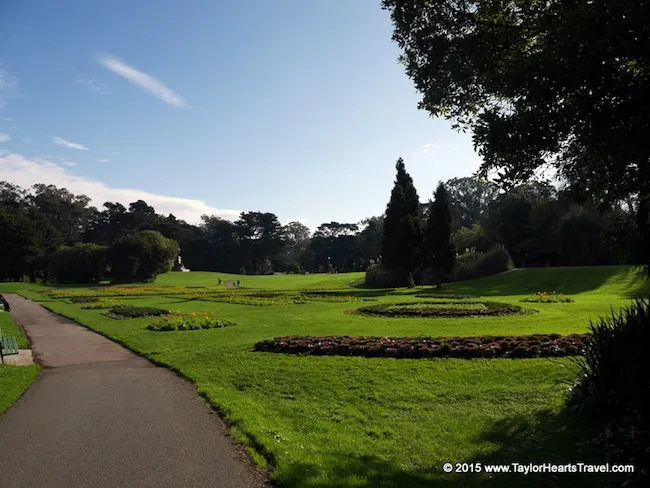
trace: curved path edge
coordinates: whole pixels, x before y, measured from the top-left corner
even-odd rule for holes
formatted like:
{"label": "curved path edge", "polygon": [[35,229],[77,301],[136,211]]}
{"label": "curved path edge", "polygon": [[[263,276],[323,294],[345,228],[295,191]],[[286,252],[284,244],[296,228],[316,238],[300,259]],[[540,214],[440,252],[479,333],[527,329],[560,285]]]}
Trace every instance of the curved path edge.
{"label": "curved path edge", "polygon": [[15,294],[7,295],[14,319],[27,335],[32,345],[35,361],[44,366],[39,377],[22,396],[0,419],[0,444],[3,465],[12,467],[2,472],[2,484],[14,488],[67,487],[200,488],[260,488],[269,486],[265,473],[254,465],[241,446],[230,437],[226,425],[199,396],[194,386],[167,369],[153,364],[107,338]]}

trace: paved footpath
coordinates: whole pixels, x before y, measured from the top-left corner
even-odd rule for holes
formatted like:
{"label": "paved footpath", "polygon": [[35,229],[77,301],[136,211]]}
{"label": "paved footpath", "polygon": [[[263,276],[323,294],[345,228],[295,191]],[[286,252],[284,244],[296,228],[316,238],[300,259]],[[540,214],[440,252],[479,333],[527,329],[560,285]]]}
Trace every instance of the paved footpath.
{"label": "paved footpath", "polygon": [[267,486],[264,477],[228,435],[225,425],[198,396],[194,387],[166,369],[158,367],[100,335],[48,311],[39,305],[16,295],[7,295],[15,321],[21,325],[31,340],[35,359],[44,367],[39,378],[16,403],[0,419],[0,486],[10,488],[249,488]]}

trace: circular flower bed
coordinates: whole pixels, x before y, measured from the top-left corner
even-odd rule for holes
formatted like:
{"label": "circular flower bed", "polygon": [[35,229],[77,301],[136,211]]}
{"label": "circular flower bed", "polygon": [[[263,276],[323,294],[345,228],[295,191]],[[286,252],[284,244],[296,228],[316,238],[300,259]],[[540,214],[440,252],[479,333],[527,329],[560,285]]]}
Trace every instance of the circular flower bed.
{"label": "circular flower bed", "polygon": [[407,302],[382,304],[360,308],[349,313],[372,316],[393,317],[419,317],[423,318],[438,317],[450,318],[457,317],[467,317],[496,316],[518,314],[532,313],[536,312],[519,306],[495,302],[448,300],[437,300],[439,301],[415,302]]}
{"label": "circular flower bed", "polygon": [[574,334],[566,336],[537,334],[525,336],[438,337],[434,338],[397,338],[334,336],[323,337],[297,336],[282,337],[258,342],[254,347],[253,351],[295,354],[407,358],[413,359],[422,358],[531,358],[571,356],[581,354],[585,345],[591,336],[587,334]]}

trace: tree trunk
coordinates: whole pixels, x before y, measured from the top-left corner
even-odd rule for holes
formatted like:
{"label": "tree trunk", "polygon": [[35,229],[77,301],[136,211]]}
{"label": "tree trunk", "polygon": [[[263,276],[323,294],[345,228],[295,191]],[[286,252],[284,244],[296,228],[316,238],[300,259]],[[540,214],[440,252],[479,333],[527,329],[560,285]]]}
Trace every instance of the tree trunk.
{"label": "tree trunk", "polygon": [[412,272],[409,271],[408,273],[407,280],[407,286],[408,288],[412,288],[416,286],[415,285],[413,277]]}

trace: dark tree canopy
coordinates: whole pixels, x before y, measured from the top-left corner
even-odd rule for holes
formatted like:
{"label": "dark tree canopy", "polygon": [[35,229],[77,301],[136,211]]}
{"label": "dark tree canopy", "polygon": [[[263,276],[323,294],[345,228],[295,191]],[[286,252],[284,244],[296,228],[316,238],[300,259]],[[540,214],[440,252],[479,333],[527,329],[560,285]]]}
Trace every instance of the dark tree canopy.
{"label": "dark tree canopy", "polygon": [[409,276],[409,285],[413,284],[411,273],[419,266],[420,247],[422,236],[419,199],[411,177],[406,171],[403,159],[399,158],[396,164],[397,176],[385,216],[381,252],[381,262],[389,269],[397,269],[406,271]]}
{"label": "dark tree canopy", "polygon": [[544,164],[551,163],[582,193],[597,194],[603,201],[612,201],[633,193],[650,194],[650,93],[650,2],[634,0],[551,1],[541,0],[514,0],[506,2],[466,0],[383,0],[383,7],[389,10],[394,24],[393,39],[403,51],[401,60],[422,97],[419,107],[436,116],[443,116],[454,121],[457,127],[472,130],[475,144],[484,160],[480,172],[483,177],[493,170],[501,171],[501,182],[507,185],[527,180]]}
{"label": "dark tree canopy", "polygon": [[451,237],[451,228],[452,220],[449,196],[443,183],[439,183],[435,193],[434,199],[431,203],[422,245],[424,259],[432,275],[434,284],[438,287],[442,284],[444,278],[453,270],[455,262],[455,247]]}

